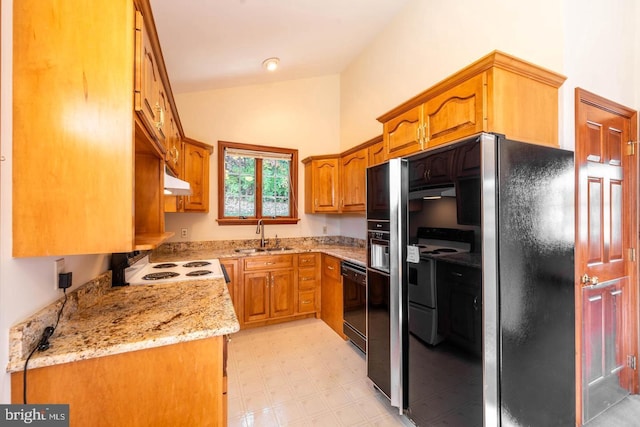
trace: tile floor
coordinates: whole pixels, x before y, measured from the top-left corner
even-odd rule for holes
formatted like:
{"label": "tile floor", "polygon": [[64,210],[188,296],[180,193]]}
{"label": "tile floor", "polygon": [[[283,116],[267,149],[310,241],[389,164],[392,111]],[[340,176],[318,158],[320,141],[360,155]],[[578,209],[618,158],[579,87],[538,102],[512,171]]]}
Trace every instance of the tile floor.
{"label": "tile floor", "polygon": [[297,321],[259,328],[243,330],[231,337],[228,356],[228,423],[229,427],[331,426],[406,426],[411,424],[397,414],[397,410],[391,407],[387,399],[374,389],[366,377],[365,357],[349,343],[344,341],[320,319],[306,319]]}

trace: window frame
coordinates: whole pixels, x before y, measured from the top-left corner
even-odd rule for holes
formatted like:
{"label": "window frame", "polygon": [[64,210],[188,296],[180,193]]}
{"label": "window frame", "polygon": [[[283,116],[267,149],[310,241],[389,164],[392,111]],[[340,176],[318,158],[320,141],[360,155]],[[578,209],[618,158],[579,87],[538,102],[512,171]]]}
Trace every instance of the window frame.
{"label": "window frame", "polygon": [[[298,211],[298,150],[296,149],[240,143],[227,141],[218,141],[218,214],[217,221],[219,225],[238,225],[257,224],[258,220],[263,220],[263,224],[295,224],[299,222]],[[262,217],[262,160],[257,158],[256,171],[256,192],[255,196],[256,216],[248,217],[244,218],[240,217],[224,217],[225,161],[225,148],[268,152],[291,155],[290,172],[290,196],[289,200],[290,216],[286,217]]]}

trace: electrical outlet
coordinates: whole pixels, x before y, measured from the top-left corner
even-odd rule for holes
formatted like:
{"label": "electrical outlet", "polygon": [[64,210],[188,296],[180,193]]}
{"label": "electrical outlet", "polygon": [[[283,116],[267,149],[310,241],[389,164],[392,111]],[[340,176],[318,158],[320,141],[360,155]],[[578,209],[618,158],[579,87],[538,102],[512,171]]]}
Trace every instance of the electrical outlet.
{"label": "electrical outlet", "polygon": [[322,230],[323,234],[327,234],[327,225],[323,225],[323,226]]}
{"label": "electrical outlet", "polygon": [[188,229],[186,228],[182,228],[181,231],[181,238],[187,238],[188,236]]}
{"label": "electrical outlet", "polygon": [[65,258],[61,258],[54,261],[54,289],[59,290],[59,274],[65,272]]}

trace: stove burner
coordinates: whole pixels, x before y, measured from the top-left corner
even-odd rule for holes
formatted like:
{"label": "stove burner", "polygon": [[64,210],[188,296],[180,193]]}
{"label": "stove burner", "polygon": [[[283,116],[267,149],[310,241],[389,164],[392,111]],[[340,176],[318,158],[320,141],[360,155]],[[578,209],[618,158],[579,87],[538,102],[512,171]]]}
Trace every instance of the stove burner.
{"label": "stove burner", "polygon": [[177,264],[173,263],[164,263],[153,266],[153,268],[158,269],[163,269],[177,267]]}
{"label": "stove burner", "polygon": [[183,264],[183,267],[190,268],[199,267],[203,267],[209,265],[211,265],[211,263],[207,261],[192,261],[194,262],[190,262]]}
{"label": "stove burner", "polygon": [[197,271],[193,271],[186,274],[186,276],[202,276],[207,275],[212,273],[212,271],[208,270],[195,270]]}
{"label": "stove burner", "polygon": [[146,275],[141,278],[144,280],[157,280],[170,278],[174,277],[179,276],[179,273],[166,271],[167,272],[163,272],[151,273]]}

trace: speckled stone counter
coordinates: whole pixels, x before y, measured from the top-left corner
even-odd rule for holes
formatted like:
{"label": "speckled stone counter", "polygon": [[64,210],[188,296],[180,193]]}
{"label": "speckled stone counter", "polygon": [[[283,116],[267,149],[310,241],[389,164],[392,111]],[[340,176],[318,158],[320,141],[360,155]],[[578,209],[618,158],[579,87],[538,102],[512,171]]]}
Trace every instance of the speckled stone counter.
{"label": "speckled stone counter", "polygon": [[[50,340],[50,349],[41,352],[37,350],[29,361],[29,369],[132,351],[233,333],[239,331],[239,325],[224,279],[202,280],[114,288],[110,288],[110,271],[107,280],[102,279],[99,283],[90,283],[71,293],[58,327]],[[51,314],[56,314],[62,302],[58,301],[10,329],[10,356],[7,372],[23,371],[26,357],[40,337],[45,326],[54,324]],[[91,290],[82,289],[88,285]]]}
{"label": "speckled stone counter", "polygon": [[[107,272],[70,293],[58,326],[50,341],[51,347],[44,352],[36,351],[28,363],[30,369],[137,350],[238,332],[239,324],[226,285],[222,279],[192,281],[111,288],[111,272]],[[258,240],[238,240],[165,243],[150,254],[152,262],[224,258],[319,252],[366,266],[365,240],[333,236],[279,239],[277,247],[290,247],[290,250],[268,251],[276,246],[276,240],[270,241],[266,251],[250,254],[238,253],[234,249],[260,246]],[[59,300],[10,329],[8,373],[23,370],[26,357],[39,340],[45,327],[54,324],[63,300]]]}
{"label": "speckled stone counter", "polygon": [[186,260],[226,258],[240,258],[250,256],[260,256],[278,254],[286,254],[316,252],[324,253],[365,266],[367,258],[364,240],[346,238],[342,237],[325,237],[321,238],[292,238],[279,240],[278,247],[288,247],[292,249],[283,251],[279,250],[270,252],[269,249],[274,247],[274,242],[270,242],[265,251],[248,254],[235,252],[239,248],[254,248],[259,246],[259,240],[239,240],[165,243],[153,252],[150,257],[152,262],[164,262]]}

